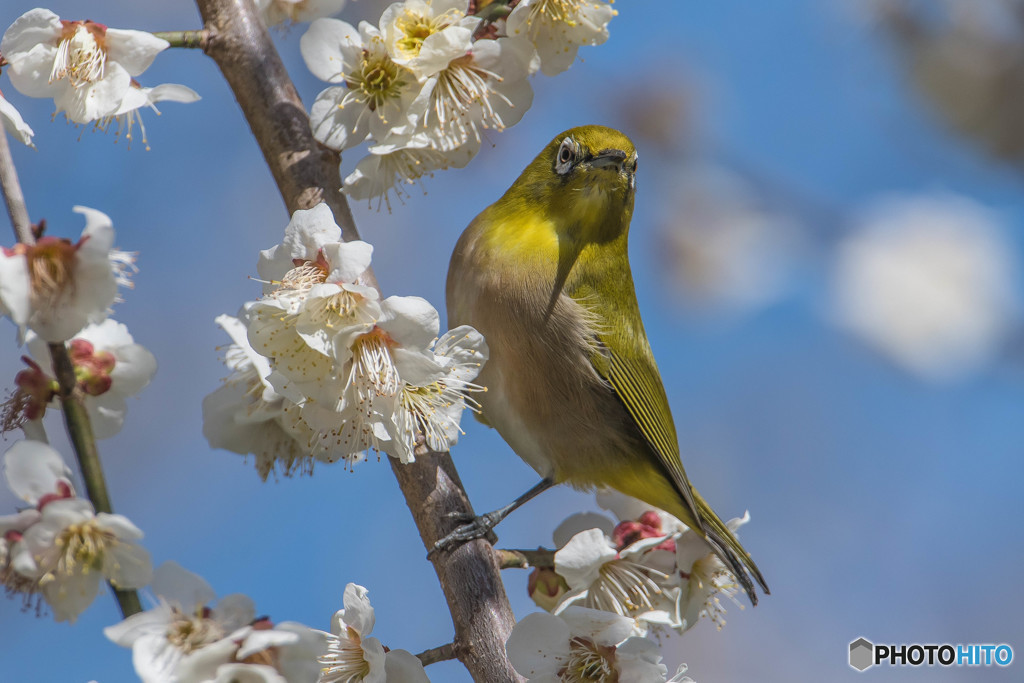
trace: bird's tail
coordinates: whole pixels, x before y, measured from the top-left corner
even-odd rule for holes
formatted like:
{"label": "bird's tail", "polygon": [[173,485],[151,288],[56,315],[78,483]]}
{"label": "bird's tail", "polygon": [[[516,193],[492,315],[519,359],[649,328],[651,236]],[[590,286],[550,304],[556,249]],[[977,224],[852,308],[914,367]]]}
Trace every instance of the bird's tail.
{"label": "bird's tail", "polygon": [[705,538],[743,587],[753,605],[757,604],[758,600],[754,584],[755,579],[766,595],[771,593],[760,571],[749,554],[742,546],[734,534],[695,490],[691,488]]}

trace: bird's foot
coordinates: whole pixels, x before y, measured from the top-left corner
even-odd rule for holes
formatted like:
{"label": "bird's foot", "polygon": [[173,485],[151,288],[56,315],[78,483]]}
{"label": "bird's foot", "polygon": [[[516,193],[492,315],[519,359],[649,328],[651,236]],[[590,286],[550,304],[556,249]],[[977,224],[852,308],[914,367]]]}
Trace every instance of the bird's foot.
{"label": "bird's foot", "polygon": [[493,544],[498,540],[492,529],[504,518],[500,510],[477,516],[467,513],[453,512],[446,516],[464,522],[461,525],[435,543],[428,556],[438,552],[449,550],[458,545],[468,541],[486,537]]}

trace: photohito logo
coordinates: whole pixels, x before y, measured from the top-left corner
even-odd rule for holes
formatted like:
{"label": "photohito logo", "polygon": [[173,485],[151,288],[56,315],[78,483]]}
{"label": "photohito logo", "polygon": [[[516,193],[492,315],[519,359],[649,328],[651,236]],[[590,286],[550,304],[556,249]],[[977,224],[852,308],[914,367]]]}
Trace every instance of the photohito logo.
{"label": "photohito logo", "polygon": [[851,642],[849,646],[849,663],[852,668],[862,672],[872,666],[887,663],[892,666],[954,666],[1008,666],[1013,660],[1013,648],[1006,644],[900,644],[876,645],[862,637]]}

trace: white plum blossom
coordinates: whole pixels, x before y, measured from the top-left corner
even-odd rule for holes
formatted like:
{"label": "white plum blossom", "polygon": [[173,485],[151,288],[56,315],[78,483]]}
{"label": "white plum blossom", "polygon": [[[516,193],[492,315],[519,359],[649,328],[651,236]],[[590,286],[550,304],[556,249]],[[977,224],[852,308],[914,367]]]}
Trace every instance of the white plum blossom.
{"label": "white plum blossom", "polygon": [[506,652],[514,669],[532,683],[586,683],[590,681],[629,681],[633,683],[666,683],[667,670],[657,646],[649,640],[634,635],[634,620],[611,613],[582,607],[570,607],[558,615],[536,613],[528,615],[516,624],[506,643]]}
{"label": "white plum blossom", "polygon": [[555,553],[555,571],[566,580],[569,589],[553,612],[560,613],[572,606],[588,607],[635,619],[638,635],[644,635],[651,624],[678,628],[680,620],[677,610],[678,581],[675,575],[664,572],[645,562],[647,554],[663,544],[670,537],[662,536],[643,538],[619,550],[600,529],[591,529],[577,534]]}
{"label": "white plum blossom", "polygon": [[253,601],[242,594],[233,594],[216,601],[215,593],[206,581],[173,562],[166,562],[154,572],[152,590],[158,600],[156,606],[105,629],[104,634],[115,643],[132,649],[135,672],[144,683],[247,680],[298,683],[316,680],[319,669],[317,658],[324,653],[324,638],[320,633],[300,624],[286,622],[274,625],[266,618],[256,619]]}
{"label": "white plum blossom", "polygon": [[149,149],[146,132],[140,110],[145,107],[160,115],[156,103],[164,101],[190,103],[198,101],[200,97],[195,91],[183,85],[177,84],[164,84],[153,87],[143,87],[133,82],[117,110],[97,121],[97,127],[106,130],[116,122],[116,136],[124,135],[130,147],[133,137],[133,129],[137,124],[142,134],[142,143]]}
{"label": "white plum blossom", "polygon": [[344,192],[355,200],[378,198],[378,210],[382,201],[390,208],[390,191],[395,190],[399,199],[405,195],[401,186],[416,184],[422,177],[431,175],[436,170],[464,167],[479,150],[480,141],[473,137],[468,138],[459,148],[443,151],[436,148],[432,139],[425,133],[417,133],[411,137],[392,135],[383,142],[368,148],[370,154],[359,161],[352,173],[344,179]]}
{"label": "white plum blossom", "polygon": [[[725,609],[721,602],[722,595],[743,608],[734,597],[740,589],[739,583],[717,554],[709,553],[707,543],[692,530],[687,530],[676,537],[675,541],[677,569],[683,581],[678,597],[678,612],[682,619],[681,632],[696,625],[701,618],[709,618],[720,631],[725,623]],[[747,511],[742,518],[733,518],[725,524],[734,533],[751,519]]]}
{"label": "white plum blossom", "polygon": [[423,431],[426,446],[435,451],[446,451],[456,444],[461,431],[459,426],[462,413],[467,406],[476,411],[476,402],[467,394],[482,391],[482,387],[473,383],[488,355],[488,349],[482,335],[471,326],[461,326],[447,332],[438,339],[428,356],[398,349],[400,374],[405,381],[399,394],[388,429],[392,439],[385,449],[403,462],[411,462],[415,457],[409,446],[416,442],[416,432]]}
{"label": "white plum blossom", "polygon": [[19,498],[33,506],[15,515],[0,519],[4,540],[0,574],[9,593],[23,593],[27,600],[37,592],[48,603],[58,621],[73,621],[95,599],[101,579],[105,578],[118,588],[138,588],[150,582],[152,569],[148,553],[136,543],[143,535],[125,516],[96,512],[89,501],[76,497],[70,479],[70,473],[59,454],[50,445],[35,441],[19,441],[4,455],[4,470],[9,487]]}
{"label": "white plum blossom", "polygon": [[332,16],[340,12],[344,7],[347,0],[255,0],[256,8],[266,26],[285,25],[304,22],[309,22],[319,18]]}
{"label": "white plum blossom", "polygon": [[836,313],[839,323],[903,367],[927,379],[950,381],[981,366],[1005,339],[1018,312],[1013,283],[1017,269],[997,218],[972,200],[952,195],[895,198],[881,203],[868,212],[860,228],[839,246],[834,285]]}
{"label": "white plum blossom", "polygon": [[421,128],[435,143],[435,147],[443,152],[456,150],[472,138],[480,143],[482,130],[491,129],[500,131],[519,122],[532,103],[533,91],[527,79],[532,53],[529,43],[522,39],[503,37],[473,41],[472,37],[481,20],[474,18],[467,18],[424,40],[418,66],[425,77],[418,99],[423,101],[423,106],[414,106],[413,110],[425,109]]}
{"label": "white plum blossom", "polygon": [[186,654],[215,642],[251,622],[256,615],[251,599],[239,594],[227,596],[215,605],[216,594],[205,580],[174,562],[168,561],[156,569],[153,575],[151,589],[158,602],[152,609],[128,617],[124,621],[104,629],[104,635],[120,646],[133,648],[133,662],[136,673],[145,683],[160,683],[171,680],[180,661]]}
{"label": "white plum blossom", "polygon": [[241,454],[253,454],[256,458],[256,470],[264,482],[271,471],[279,470],[286,476],[312,470],[311,431],[299,415],[299,406],[275,391],[267,379],[271,372],[269,360],[254,351],[248,341],[245,323],[237,318],[221,314],[216,319],[217,324],[228,333],[233,343],[224,351],[224,361],[233,372],[224,385],[203,399],[203,432],[211,447],[224,449]]}
{"label": "white plum blossom", "polygon": [[310,122],[316,139],[330,148],[344,150],[361,143],[369,136],[378,141],[383,140],[393,128],[412,127],[415,116],[409,111],[419,91],[416,75],[391,58],[379,30],[367,22],[362,22],[358,29],[340,20],[324,18],[313,22],[300,41],[302,55],[310,71],[320,79],[337,85],[326,89],[317,96],[310,113]]}
{"label": "white plum blossom", "polygon": [[[382,451],[410,463],[420,442],[432,448],[448,448],[457,441],[461,411],[468,405],[462,393],[478,390],[472,382],[486,358],[486,344],[477,332],[468,326],[438,340],[439,315],[432,305],[418,297],[393,296],[380,302],[377,290],[365,283],[373,247],[363,242],[340,242],[341,232],[326,204],[295,212],[281,244],[262,252],[258,268],[264,283],[264,297],[242,307],[250,347],[269,362],[248,361],[258,370],[260,386],[250,374],[249,391],[263,393],[264,402],[247,401],[245,410],[256,410],[260,422],[272,416],[295,438],[305,437],[308,453],[318,460],[356,462],[366,450]],[[237,404],[224,393],[212,407],[220,414],[213,429],[222,429]],[[283,398],[288,409],[283,419],[267,396]],[[241,424],[242,413],[233,413],[234,424]]]}
{"label": "white plum blossom", "polygon": [[48,343],[68,340],[89,323],[98,323],[105,318],[117,295],[117,285],[124,282],[124,264],[132,260],[130,255],[113,249],[114,232],[110,218],[98,210],[77,206],[72,209],[86,218],[86,226],[78,242],[47,236],[40,238],[34,245],[18,244],[12,248],[0,248],[0,307],[23,332],[27,326]]}
{"label": "white plum blossom", "polygon": [[24,13],[8,28],[0,42],[0,50],[10,66],[8,74],[14,87],[24,94],[34,97],[53,97],[59,113],[64,112],[74,123],[87,123],[115,115],[129,91],[133,77],[139,76],[170,43],[147,32],[109,28],[93,21],[65,21],[49,10],[37,8]]}
{"label": "white plum blossom", "polygon": [[319,659],[322,666],[319,683],[348,683],[352,681],[362,681],[382,683],[386,680],[399,681],[406,683],[430,683],[419,659],[404,650],[387,650],[376,637],[370,636],[375,624],[374,610],[369,601],[367,588],[349,582],[345,589],[343,599],[344,608],[336,613],[332,620],[331,633],[327,634],[327,652]]}
{"label": "white plum blossom", "polygon": [[524,39],[501,37],[475,40],[474,36],[481,24],[479,17],[466,17],[467,0],[407,0],[390,5],[382,14],[380,27],[392,60],[408,67],[419,79],[422,86],[412,111],[424,113],[419,129],[434,141],[436,150],[447,151],[457,149],[472,136],[479,143],[481,129],[501,130],[519,121],[532,102],[532,89],[526,80],[533,52],[532,46]]}
{"label": "white plum blossom", "polygon": [[34,441],[19,441],[10,447],[3,458],[4,473],[9,489],[20,499],[31,506],[11,515],[0,517],[0,581],[9,595],[21,594],[27,606],[34,602],[39,594],[39,572],[34,558],[24,540],[24,533],[43,518],[40,510],[50,501],[74,498],[74,492],[70,471],[57,451],[46,444]]}
{"label": "white plum blossom", "polygon": [[[84,398],[83,402],[89,415],[94,435],[98,440],[115,436],[121,429],[127,409],[126,398],[138,393],[149,384],[157,369],[156,358],[144,347],[136,343],[125,325],[108,318],[97,324],[88,324],[68,342],[69,355],[75,368],[76,377]],[[25,338],[31,355],[42,368],[48,364],[49,352],[46,343],[32,331]],[[50,406],[60,409],[61,403],[55,395],[50,402]]]}
{"label": "white plum blossom", "polygon": [[602,45],[608,38],[607,25],[616,13],[609,3],[602,0],[521,0],[507,18],[506,29],[508,36],[528,38],[536,48],[541,71],[548,76],[554,76],[568,69],[575,59],[580,45]]}
{"label": "white plum blossom", "polygon": [[[570,516],[555,531],[555,543],[560,547],[555,556],[555,570],[569,586],[550,610],[557,614],[571,605],[581,605],[635,618],[638,635],[667,628],[681,633],[695,626],[702,617],[709,618],[720,630],[725,622],[721,597],[733,600],[739,589],[737,580],[703,538],[669,513],[614,491],[602,490],[597,493],[598,504],[619,516],[618,524],[596,513],[583,513]],[[743,518],[730,519],[726,524],[733,533],[751,518],[747,512]]]}
{"label": "white plum blossom", "polygon": [[[432,51],[428,43],[449,27],[459,24],[467,15],[470,0],[407,0],[391,4],[382,13],[379,24],[388,52],[394,61],[408,68],[419,77],[425,77],[438,70],[430,64]],[[467,39],[464,48],[470,47]]]}
{"label": "white plum blossom", "polygon": [[59,621],[74,621],[96,597],[101,579],[105,578],[118,588],[127,589],[139,588],[149,583],[153,571],[148,552],[136,543],[142,538],[142,532],[123,515],[96,513],[90,501],[78,498],[63,498],[46,502],[41,509],[41,518],[24,532],[22,540],[37,569],[31,576],[37,580],[40,591]]}
{"label": "white plum blossom", "polygon": [[26,123],[16,108],[0,93],[0,122],[5,130],[17,139],[27,146],[33,146],[32,139],[34,132],[30,126]]}
{"label": "white plum blossom", "polygon": [[20,499],[35,508],[52,499],[73,497],[75,492],[71,479],[71,472],[58,452],[49,445],[37,441],[23,440],[12,445],[4,455],[4,473],[9,488]]}
{"label": "white plum blossom", "polygon": [[321,670],[318,659],[326,650],[326,639],[323,633],[294,622],[283,622],[275,625],[264,617],[232,633],[218,642],[191,652],[183,657],[177,667],[174,680],[178,683],[309,683],[316,680]]}
{"label": "white plum blossom", "polygon": [[9,597],[17,595],[21,597],[26,608],[38,604],[41,599],[38,592],[38,582],[33,578],[35,567],[34,562],[23,544],[24,532],[41,518],[41,513],[35,508],[26,508],[13,515],[0,516],[0,584]]}

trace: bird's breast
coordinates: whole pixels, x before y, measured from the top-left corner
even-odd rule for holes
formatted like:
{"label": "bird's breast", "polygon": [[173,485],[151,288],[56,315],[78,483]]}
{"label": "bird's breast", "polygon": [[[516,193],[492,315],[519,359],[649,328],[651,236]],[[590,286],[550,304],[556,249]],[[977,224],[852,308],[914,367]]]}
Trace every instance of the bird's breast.
{"label": "bird's breast", "polygon": [[575,471],[587,459],[576,457],[586,452],[615,453],[625,413],[590,361],[596,346],[593,311],[561,292],[553,298],[556,264],[544,267],[472,252],[481,245],[459,243],[449,274],[448,299],[450,325],[471,324],[487,339],[490,355],[477,381],[488,389],[478,396],[484,417],[523,459],[542,475],[585,485],[585,474]]}

